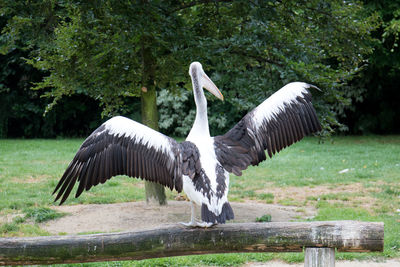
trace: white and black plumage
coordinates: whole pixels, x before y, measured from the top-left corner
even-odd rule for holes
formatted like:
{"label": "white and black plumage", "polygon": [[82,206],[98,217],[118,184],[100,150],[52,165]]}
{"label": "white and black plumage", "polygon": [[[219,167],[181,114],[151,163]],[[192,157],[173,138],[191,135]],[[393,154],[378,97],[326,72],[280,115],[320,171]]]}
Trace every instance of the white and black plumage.
{"label": "white and black plumage", "polygon": [[[227,198],[229,185],[229,172],[238,175],[250,165],[257,165],[266,158],[265,149],[270,157],[282,149],[298,141],[308,134],[320,131],[321,127],[311,102],[311,94],[307,89],[314,86],[305,83],[295,82],[286,85],[245,116],[226,134],[214,137],[210,137],[207,114],[207,103],[203,89],[204,87],[217,97],[223,100],[222,94],[204,72],[200,63],[192,62],[189,71],[192,81],[196,106],[196,119],[186,141],[178,143],[173,139],[132,120],[120,116],[112,118],[104,123],[85,140],[60,180],[53,193],[58,191],[55,202],[61,198],[60,205],[66,200],[75,184],[79,183],[75,196],[78,197],[82,192],[117,175],[126,175],[156,182],[179,192],[184,191],[192,202],[192,214],[191,221],[184,225],[208,227],[235,218]],[[201,207],[201,221],[195,218],[195,206]]]}

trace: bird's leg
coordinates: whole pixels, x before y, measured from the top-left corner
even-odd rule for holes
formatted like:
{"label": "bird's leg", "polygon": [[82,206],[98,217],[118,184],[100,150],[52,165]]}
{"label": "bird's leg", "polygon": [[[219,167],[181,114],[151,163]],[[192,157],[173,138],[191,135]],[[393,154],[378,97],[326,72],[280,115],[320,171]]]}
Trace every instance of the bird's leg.
{"label": "bird's leg", "polygon": [[192,201],[191,204],[191,221],[187,223],[181,222],[182,225],[191,227],[195,227],[195,225],[197,222],[197,220],[195,212],[196,212],[195,209],[195,205]]}
{"label": "bird's leg", "polygon": [[191,202],[191,221],[187,223],[181,222],[182,225],[190,227],[203,227],[205,228],[210,227],[214,225],[213,223],[204,222],[196,218],[196,207],[194,202]]}

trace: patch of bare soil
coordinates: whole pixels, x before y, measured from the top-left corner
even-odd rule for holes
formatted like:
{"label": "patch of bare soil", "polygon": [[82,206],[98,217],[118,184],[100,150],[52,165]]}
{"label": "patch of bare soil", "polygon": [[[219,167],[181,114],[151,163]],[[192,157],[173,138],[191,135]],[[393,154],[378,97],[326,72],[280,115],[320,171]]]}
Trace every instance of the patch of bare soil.
{"label": "patch of bare soil", "polygon": [[377,191],[377,188],[370,188],[366,189],[361,183],[352,183],[352,184],[328,186],[329,185],[324,185],[309,187],[299,187],[291,186],[279,187],[271,186],[266,189],[255,191],[258,193],[272,193],[274,196],[274,204],[288,199],[302,206],[314,206],[314,202],[307,201],[312,197],[316,199],[322,198],[326,195],[345,194],[349,196],[347,200],[340,196],[336,199],[327,199],[328,202],[339,202],[344,201],[371,211],[375,205],[376,199],[364,193],[369,192]]}
{"label": "patch of bare soil", "polygon": [[17,216],[23,217],[24,214],[15,213],[11,214],[1,214],[0,212],[0,225],[4,223],[10,223],[12,222],[14,218],[19,217]]}
{"label": "patch of bare soil", "polygon": [[[146,202],[134,202],[110,204],[96,204],[52,207],[56,210],[68,213],[67,216],[41,224],[41,228],[53,234],[64,233],[72,234],[94,232],[105,232],[128,231],[143,229],[149,229],[176,223],[181,222],[188,222],[190,219],[190,203],[186,201],[169,201],[167,206],[146,205]],[[272,221],[290,221],[300,217],[311,216],[315,214],[315,209],[309,209],[298,212],[296,207],[284,206],[269,204],[264,204],[250,201],[243,203],[231,203],[233,209],[235,214],[235,220],[229,222],[255,222],[256,218],[270,213]]]}

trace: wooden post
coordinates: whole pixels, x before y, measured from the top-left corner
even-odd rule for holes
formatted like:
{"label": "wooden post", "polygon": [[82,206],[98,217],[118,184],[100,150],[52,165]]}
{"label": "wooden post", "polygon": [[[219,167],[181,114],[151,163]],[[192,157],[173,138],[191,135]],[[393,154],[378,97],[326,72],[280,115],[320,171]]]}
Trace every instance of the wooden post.
{"label": "wooden post", "polygon": [[[306,247],[307,262],[314,262],[322,255],[328,254],[325,258],[334,259],[334,252],[318,252],[336,248],[340,251],[359,252],[383,251],[383,223],[347,221],[337,221],[335,222],[281,222],[259,223],[237,223],[221,225],[205,229],[199,228],[189,228],[179,225],[172,225],[151,230],[130,232],[69,236],[54,236],[11,238],[0,238],[0,265],[46,264],[125,260],[135,260],[175,256],[220,253],[259,252],[301,252]],[[329,265],[310,265],[314,266],[331,266]],[[313,248],[317,248],[313,253]]]}
{"label": "wooden post", "polygon": [[304,266],[307,267],[334,267],[335,265],[335,248],[325,248],[307,247],[305,250],[305,261]]}

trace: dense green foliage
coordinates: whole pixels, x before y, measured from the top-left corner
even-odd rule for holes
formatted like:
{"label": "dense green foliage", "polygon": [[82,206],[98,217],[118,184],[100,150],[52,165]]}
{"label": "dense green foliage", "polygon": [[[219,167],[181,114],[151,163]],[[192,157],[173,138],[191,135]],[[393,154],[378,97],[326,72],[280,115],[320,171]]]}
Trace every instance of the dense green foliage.
{"label": "dense green foliage", "polygon": [[[196,60],[202,62],[205,70],[220,88],[225,97],[225,102],[210,101],[210,120],[215,133],[223,132],[237,122],[244,114],[286,83],[297,80],[313,83],[322,89],[321,93],[315,92],[315,103],[326,132],[330,132],[333,127],[342,127],[337,118],[352,101],[359,96],[359,90],[349,86],[349,82],[363,66],[363,59],[373,50],[370,33],[377,27],[377,16],[374,12],[367,13],[359,2],[327,1],[179,1],[144,1],[118,2],[102,0],[85,2],[44,0],[32,2],[4,0],[0,10],[2,33],[0,40],[0,50],[7,58],[11,53],[24,54],[26,60],[19,65],[29,64],[39,70],[41,82],[35,84],[36,93],[49,98],[38,106],[57,118],[62,111],[54,111],[55,104],[72,95],[94,99],[101,107],[104,116],[119,114],[138,117],[138,109],[132,109],[132,103],[138,103],[133,99],[142,94],[140,88],[144,86],[184,95],[183,88],[190,90],[191,86],[187,72],[189,63]],[[183,134],[188,131],[182,122],[188,122],[190,115],[170,125],[179,129],[166,128],[166,133]],[[4,97],[21,88],[9,87],[1,92]],[[78,116],[84,125],[94,119]],[[175,110],[168,107],[166,113],[173,114]],[[187,105],[177,113],[183,114],[187,109]],[[73,101],[73,105],[80,106],[79,101]],[[36,78],[28,82],[38,82]]]}
{"label": "dense green foliage", "polygon": [[[101,110],[96,102],[92,99],[83,95],[78,95],[64,98],[54,110],[43,117],[44,108],[49,104],[50,100],[45,98],[40,98],[40,92],[31,90],[32,82],[38,82],[42,79],[42,74],[31,66],[24,63],[23,57],[27,55],[21,51],[16,50],[6,55],[0,55],[0,60],[6,64],[0,64],[0,137],[43,137],[66,136],[80,136],[88,134],[93,128],[99,124],[101,119],[100,114]],[[80,125],[76,119],[81,116],[85,117],[86,121],[91,123]]]}
{"label": "dense green foliage", "polygon": [[[47,44],[47,38],[51,38],[49,34],[55,23],[44,4],[45,2],[37,4],[30,2],[30,6],[22,1],[0,1],[0,28],[2,32],[0,39],[0,90],[0,137],[31,137],[79,136],[86,135],[99,124],[101,119],[100,114],[101,110],[98,105],[97,101],[82,94],[64,98],[54,110],[43,117],[44,110],[51,103],[51,99],[41,98],[41,92],[31,90],[33,84],[42,80],[46,72],[27,64],[26,60],[36,48]],[[13,26],[14,37],[12,41],[6,33]],[[40,16],[30,17],[31,13],[40,14]],[[44,22],[45,17],[49,17],[49,21]]]}
{"label": "dense green foliage", "polygon": [[374,53],[369,56],[367,66],[353,82],[352,88],[358,87],[361,91],[350,111],[347,112],[347,116],[344,121],[349,127],[352,133],[400,133],[400,109],[398,106],[400,99],[399,82],[400,78],[400,50],[399,46],[400,24],[400,2],[387,0],[385,1],[375,0],[373,1],[369,0],[365,2],[366,11],[371,13],[376,12],[379,16],[381,23],[380,27],[373,32],[373,36],[376,37],[376,42],[373,43]]}

